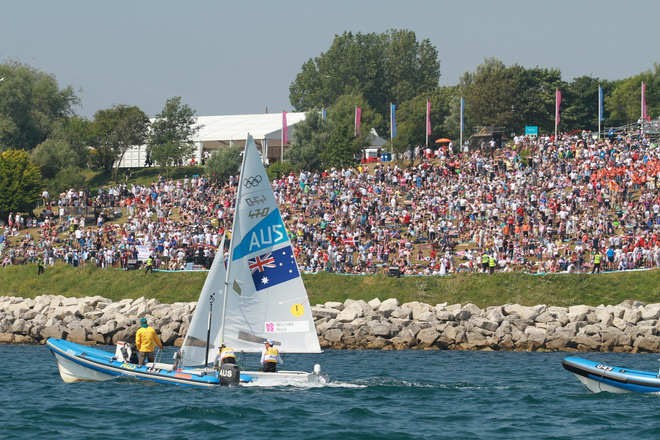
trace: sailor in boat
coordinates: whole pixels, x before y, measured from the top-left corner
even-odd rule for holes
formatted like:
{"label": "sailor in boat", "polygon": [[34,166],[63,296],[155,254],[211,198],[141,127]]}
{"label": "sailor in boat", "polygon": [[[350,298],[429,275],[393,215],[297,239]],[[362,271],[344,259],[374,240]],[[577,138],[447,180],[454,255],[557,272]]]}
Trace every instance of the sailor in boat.
{"label": "sailor in boat", "polygon": [[277,363],[283,363],[278,349],[274,346],[274,342],[269,339],[264,342],[265,347],[262,351],[261,358],[261,363],[263,367],[263,372],[277,372]]}
{"label": "sailor in boat", "polygon": [[240,369],[236,362],[236,356],[233,349],[222,344],[219,349],[219,352],[215,359],[214,366],[217,370],[221,385],[228,386],[238,385],[240,381]]}
{"label": "sailor in boat", "polygon": [[223,343],[219,348],[219,352],[216,358],[215,363],[216,367],[221,366],[225,364],[236,364],[236,356],[233,348],[225,346]]}
{"label": "sailor in boat", "polygon": [[140,322],[141,328],[137,331],[135,339],[138,352],[138,365],[141,366],[144,364],[145,358],[150,362],[154,362],[154,355],[155,347],[158,346],[162,351],[163,345],[155,330],[149,326],[145,317],[141,317]]}

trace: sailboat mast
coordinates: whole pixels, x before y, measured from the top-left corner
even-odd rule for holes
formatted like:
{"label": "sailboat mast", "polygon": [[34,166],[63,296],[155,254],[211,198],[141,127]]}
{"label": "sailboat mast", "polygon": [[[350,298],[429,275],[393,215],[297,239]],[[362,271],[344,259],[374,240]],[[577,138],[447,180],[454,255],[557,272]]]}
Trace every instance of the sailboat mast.
{"label": "sailboat mast", "polygon": [[247,147],[252,136],[248,134],[245,147],[243,153],[242,162],[238,180],[238,188],[236,193],[234,214],[232,224],[232,234],[229,247],[230,251],[227,263],[227,269],[225,274],[225,278],[223,294],[223,303],[220,329],[219,333],[220,339],[220,343],[224,343],[224,333],[227,301],[231,268],[231,262],[233,258],[232,252],[233,246],[233,241],[237,234],[235,234],[238,223],[237,222],[242,190],[242,179],[246,165],[247,151]]}
{"label": "sailboat mast", "polygon": [[215,292],[210,295],[209,300],[209,317],[207,331],[206,345],[205,358],[204,356],[205,362],[205,366],[209,365],[208,364],[208,357],[210,341],[210,337],[212,321],[212,312],[213,304],[215,297]]}

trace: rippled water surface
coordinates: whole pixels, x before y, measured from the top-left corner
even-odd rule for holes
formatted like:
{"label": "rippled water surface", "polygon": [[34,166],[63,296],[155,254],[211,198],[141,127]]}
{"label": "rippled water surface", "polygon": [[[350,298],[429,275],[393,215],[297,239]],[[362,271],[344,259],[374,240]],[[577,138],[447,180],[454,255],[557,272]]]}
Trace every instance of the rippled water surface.
{"label": "rippled water surface", "polygon": [[[203,390],[130,381],[66,384],[61,381],[53,358],[44,346],[0,346],[0,357],[4,371],[0,379],[0,438],[78,439],[103,438],[188,439],[198,438],[267,439],[540,439],[572,439],[582,436],[597,439],[660,439],[660,395],[591,393],[560,366],[564,353],[460,352],[436,351],[327,351],[320,355],[288,355],[286,368],[311,370],[313,364],[319,361],[333,382],[322,388],[241,388]],[[608,354],[590,353],[584,357],[638,369],[657,370],[659,355]]]}

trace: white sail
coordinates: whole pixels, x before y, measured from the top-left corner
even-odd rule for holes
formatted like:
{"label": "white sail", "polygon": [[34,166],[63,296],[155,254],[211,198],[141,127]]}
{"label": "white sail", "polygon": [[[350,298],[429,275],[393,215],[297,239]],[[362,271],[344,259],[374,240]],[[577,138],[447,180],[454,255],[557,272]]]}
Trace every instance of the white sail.
{"label": "white sail", "polygon": [[[205,365],[205,354],[207,350],[207,340],[210,336],[207,362],[212,362],[216,355],[218,346],[215,345],[221,324],[223,286],[225,281],[226,275],[224,252],[225,234],[223,236],[202,289],[191,321],[180,351],[182,358],[183,366]],[[210,319],[210,333],[209,330],[209,317]]]}
{"label": "white sail", "polygon": [[214,345],[224,343],[238,351],[255,352],[262,350],[264,339],[272,339],[283,353],[316,353],[321,351],[307,293],[294,255],[294,251],[275,199],[271,185],[252,137],[248,136],[244,153],[239,182],[227,270],[226,297],[222,299],[227,309],[222,312],[224,320]]}

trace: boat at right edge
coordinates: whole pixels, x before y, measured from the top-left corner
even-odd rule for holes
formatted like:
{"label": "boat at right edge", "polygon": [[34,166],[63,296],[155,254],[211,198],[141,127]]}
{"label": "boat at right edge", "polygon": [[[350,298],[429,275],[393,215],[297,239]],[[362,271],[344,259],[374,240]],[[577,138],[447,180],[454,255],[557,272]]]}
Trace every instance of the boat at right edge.
{"label": "boat at right edge", "polygon": [[630,369],[622,367],[607,365],[603,363],[590,360],[575,356],[569,356],[562,361],[562,365],[565,369],[574,374],[577,378],[586,388],[595,393],[603,392],[620,393],[628,393],[632,392],[643,393],[660,393],[660,371],[643,371]]}

